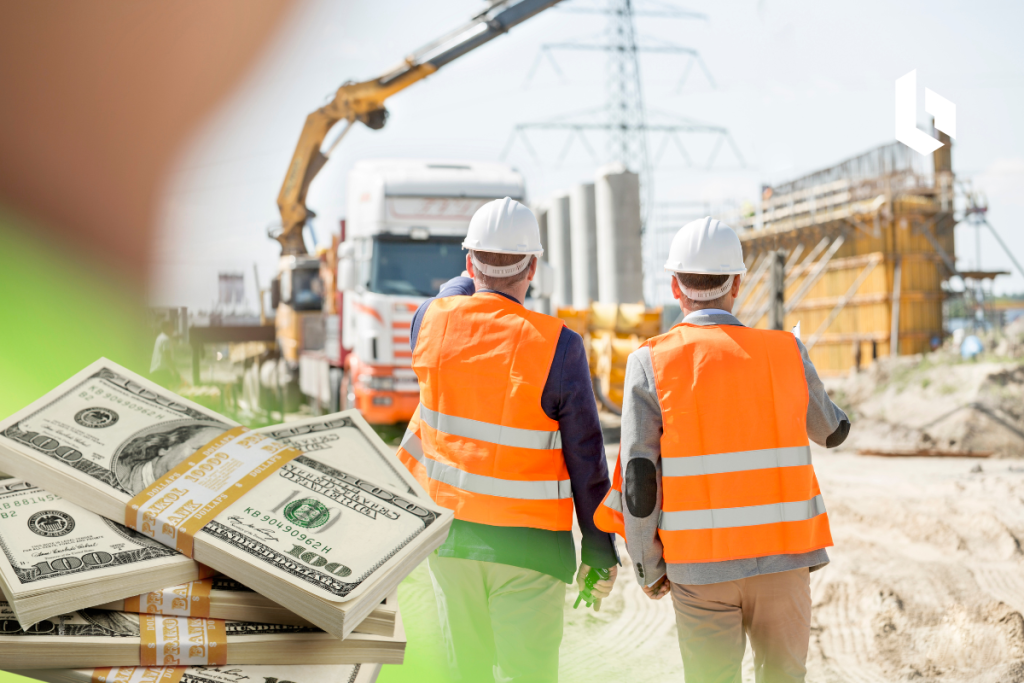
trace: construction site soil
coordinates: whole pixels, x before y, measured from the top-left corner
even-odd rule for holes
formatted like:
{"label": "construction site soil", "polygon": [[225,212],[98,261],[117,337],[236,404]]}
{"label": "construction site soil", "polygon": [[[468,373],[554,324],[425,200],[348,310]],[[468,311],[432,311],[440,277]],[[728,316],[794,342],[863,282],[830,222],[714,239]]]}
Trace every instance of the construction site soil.
{"label": "construction site soil", "polygon": [[[830,517],[836,547],[829,549],[831,563],[812,575],[813,612],[807,681],[818,683],[881,683],[891,681],[1005,683],[1024,682],[1024,494],[1024,461],[1006,458],[985,460],[963,457],[888,458],[857,455],[852,444],[834,452],[814,447],[814,461]],[[683,681],[671,599],[654,602],[644,596],[634,578],[629,558],[620,545],[623,566],[616,587],[599,612],[571,609],[577,590],[571,586],[567,592],[565,634],[561,649],[561,682],[591,681]],[[444,655],[429,576],[422,566],[403,584],[400,599],[409,636],[408,667],[386,667],[381,681],[411,680],[398,672],[430,671],[443,681]],[[748,645],[742,680],[754,681],[751,652]],[[968,394],[961,381],[948,375],[942,378]],[[872,395],[883,404],[892,386]],[[618,445],[608,445],[609,461],[613,461]],[[968,430],[973,440],[985,438]]]}
{"label": "construction site soil", "polygon": [[1024,457],[1024,365],[1012,359],[965,361],[946,350],[932,354],[880,359],[864,372],[825,380],[830,396],[849,413],[854,425],[849,438],[840,450],[871,449],[886,451],[939,451],[955,453],[991,453],[996,457]]}

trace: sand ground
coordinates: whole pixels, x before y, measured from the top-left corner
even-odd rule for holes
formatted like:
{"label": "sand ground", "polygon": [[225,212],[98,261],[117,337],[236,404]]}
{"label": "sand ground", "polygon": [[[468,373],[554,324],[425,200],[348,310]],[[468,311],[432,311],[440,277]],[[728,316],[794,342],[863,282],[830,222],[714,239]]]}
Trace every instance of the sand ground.
{"label": "sand ground", "polygon": [[[1024,682],[1024,556],[1024,461],[1004,459],[867,457],[815,448],[815,463],[831,522],[836,546],[830,550],[831,564],[812,575],[813,614],[807,680],[817,683],[910,681],[975,682]],[[561,680],[567,683],[587,681],[683,681],[671,600],[649,601],[640,590],[625,552],[619,582],[599,613],[572,609],[576,588],[567,590],[565,635],[561,648]],[[422,566],[405,583],[399,596],[410,637],[409,664],[435,671],[443,670],[444,655],[429,578]],[[749,645],[742,680],[754,681]],[[386,671],[381,681],[406,679]],[[406,667],[384,667],[396,674]]]}

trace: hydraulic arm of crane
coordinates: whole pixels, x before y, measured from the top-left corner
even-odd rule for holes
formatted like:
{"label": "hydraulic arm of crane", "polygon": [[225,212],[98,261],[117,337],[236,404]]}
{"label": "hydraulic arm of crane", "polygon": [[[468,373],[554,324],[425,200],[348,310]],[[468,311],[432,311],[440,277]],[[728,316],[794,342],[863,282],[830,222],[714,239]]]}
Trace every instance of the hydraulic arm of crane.
{"label": "hydraulic arm of crane", "polygon": [[[506,32],[511,28],[559,2],[561,0],[493,0],[487,9],[474,17],[466,24],[414,52],[397,67],[379,78],[357,83],[349,82],[340,87],[331,102],[308,115],[277,200],[282,220],[281,231],[273,236],[282,244],[282,254],[306,254],[301,232],[310,213],[304,203],[310,183],[326,162],[329,155],[356,121],[360,121],[372,129],[380,129],[386,124],[387,114],[384,103],[387,98],[431,74],[443,66]],[[337,122],[345,120],[347,127],[340,133],[326,152],[320,150],[326,135]]]}

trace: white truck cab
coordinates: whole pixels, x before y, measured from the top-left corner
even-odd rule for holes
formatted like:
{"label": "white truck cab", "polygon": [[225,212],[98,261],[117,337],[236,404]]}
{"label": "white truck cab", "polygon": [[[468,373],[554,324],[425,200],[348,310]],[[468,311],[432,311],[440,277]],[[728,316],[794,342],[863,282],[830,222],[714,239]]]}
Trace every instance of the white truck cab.
{"label": "white truck cab", "polygon": [[466,253],[461,246],[472,215],[486,202],[507,196],[525,202],[524,182],[520,173],[507,165],[494,163],[387,159],[359,161],[349,174],[345,241],[340,248],[338,287],[344,291],[341,342],[347,353],[341,391],[342,407],[357,407],[371,424],[391,424],[409,420],[419,401],[418,381],[411,367],[410,332],[412,317],[422,302],[438,293],[441,285],[464,271]]}

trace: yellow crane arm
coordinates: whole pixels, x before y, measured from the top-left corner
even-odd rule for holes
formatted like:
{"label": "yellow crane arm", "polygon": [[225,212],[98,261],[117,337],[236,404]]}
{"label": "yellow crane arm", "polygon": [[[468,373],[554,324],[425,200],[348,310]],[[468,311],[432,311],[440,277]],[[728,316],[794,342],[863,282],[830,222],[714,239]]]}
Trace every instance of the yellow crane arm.
{"label": "yellow crane arm", "polygon": [[380,78],[357,83],[346,83],[338,89],[332,101],[307,116],[278,197],[282,225],[279,233],[273,236],[281,243],[283,254],[306,254],[302,231],[311,213],[305,204],[310,183],[327,161],[330,150],[325,153],[320,148],[333,125],[343,120],[348,124],[332,145],[332,150],[358,120],[372,129],[381,129],[386,122],[387,114],[384,103],[387,98],[431,74],[441,67],[507,31],[517,24],[558,3],[561,0],[493,0],[485,11],[472,18],[470,22],[416,51],[395,69]]}
{"label": "yellow crane arm", "polygon": [[344,119],[350,126],[357,120],[374,129],[383,127],[386,117],[384,99],[434,72],[435,68],[429,64],[421,64],[386,85],[377,80],[346,84],[338,89],[332,102],[318,109],[307,116],[278,198],[278,204],[282,221],[282,230],[276,237],[281,244],[284,254],[306,254],[302,237],[302,229],[309,215],[305,202],[310,183],[326,162],[328,157],[320,150],[324,139],[333,126]]}

